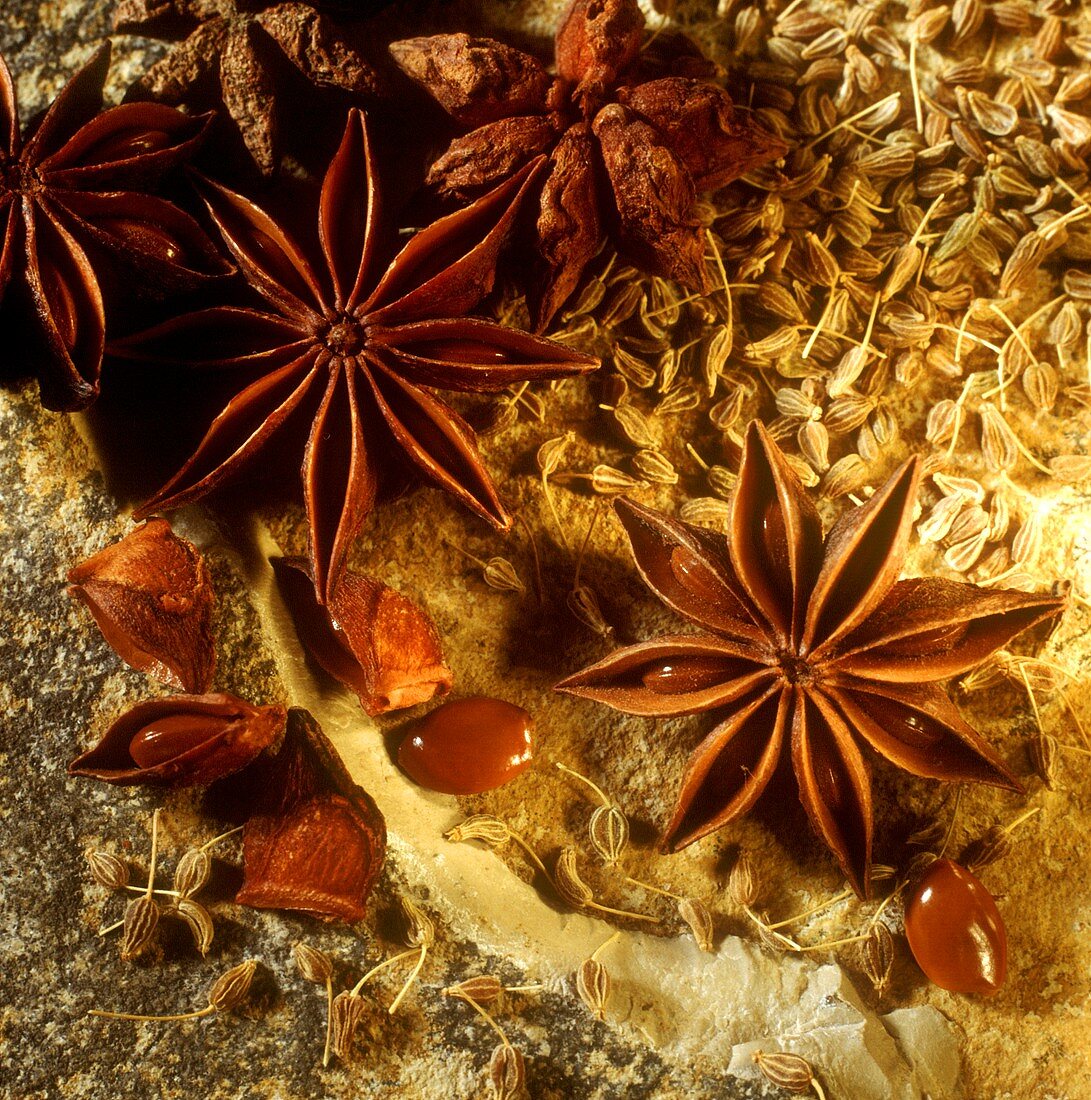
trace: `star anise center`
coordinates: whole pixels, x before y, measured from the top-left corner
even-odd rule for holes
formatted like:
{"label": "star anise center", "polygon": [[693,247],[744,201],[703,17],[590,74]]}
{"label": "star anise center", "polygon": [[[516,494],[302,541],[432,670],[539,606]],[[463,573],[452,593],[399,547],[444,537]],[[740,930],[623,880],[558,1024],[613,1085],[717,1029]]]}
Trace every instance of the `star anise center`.
{"label": "star anise center", "polygon": [[329,351],[336,357],[342,358],[354,356],[367,344],[367,329],[353,316],[346,314],[336,316],[319,337]]}
{"label": "star anise center", "polygon": [[801,686],[807,686],[814,683],[818,678],[819,670],[809,659],[789,650],[778,651],[777,659],[781,674],[788,683]]}

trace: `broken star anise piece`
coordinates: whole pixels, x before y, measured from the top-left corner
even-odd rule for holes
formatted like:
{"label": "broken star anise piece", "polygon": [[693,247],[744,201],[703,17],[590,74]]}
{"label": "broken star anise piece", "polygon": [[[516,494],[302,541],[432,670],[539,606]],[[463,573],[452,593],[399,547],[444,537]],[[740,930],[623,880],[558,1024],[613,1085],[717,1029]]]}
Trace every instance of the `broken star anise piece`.
{"label": "broken star anise piece", "polygon": [[286,558],[275,563],[281,590],[292,614],[300,638],[315,660],[326,672],[356,693],[364,710],[371,716],[417,705],[450,690],[453,676],[443,660],[439,635],[431,618],[409,599],[374,578],[346,569],[325,606],[317,602],[308,564],[303,558]]}
{"label": "broken star anise piece", "polygon": [[187,160],[205,135],[209,116],[190,117],[160,104],[122,105],[102,112],[102,90],[111,57],[107,43],[74,75],[35,127],[21,135],[13,79],[0,57],[0,299],[15,291],[21,295],[16,316],[26,326],[33,341],[42,404],[52,410],[73,410],[87,407],[98,394],[106,318],[99,268],[105,263],[128,271],[132,285],[150,294],[186,289],[230,270],[196,222],[166,200],[144,193],[157,176]]}
{"label": "broken star anise piece", "polygon": [[108,643],[127,664],[171,686],[192,693],[203,693],[211,686],[215,660],[215,648],[211,622],[214,598],[211,580],[202,556],[192,544],[174,535],[166,521],[155,518],[73,568],[68,574],[68,594],[86,604]]}
{"label": "broken star anise piece", "polygon": [[921,468],[917,458],[907,461],[866,503],[842,516],[824,541],[819,517],[796,475],[760,422],[749,425],[726,539],[622,499],[614,506],[627,532],[640,576],[664,604],[702,627],[704,633],[667,636],[623,649],[560,683],[557,688],[634,714],[663,717],[718,710],[721,720],[694,750],[664,843],[676,851],[748,812],[768,785],[782,755],[789,752],[802,803],[816,831],[836,855],[857,893],[868,894],[872,843],[872,804],[869,772],[859,741],[911,774],[952,782],[981,782],[1019,791],[1020,785],[992,748],[964,720],[939,683],[971,669],[1022,631],[1062,610],[1062,599],[927,578],[897,580],[906,554]]}
{"label": "broken star anise piece", "polygon": [[[114,30],[167,39],[176,43],[168,54],[145,72],[127,94],[129,99],[149,99],[195,110],[217,110],[223,120],[229,119],[237,138],[259,171],[267,176],[276,169],[282,159],[282,114],[288,92],[280,87],[279,73],[290,65],[315,89],[336,89],[358,99],[371,99],[382,91],[382,81],[343,26],[308,3],[251,0],[120,0],[114,14]],[[356,3],[355,14],[362,14],[369,5]]]}
{"label": "broken star anise piece", "polygon": [[677,74],[649,80],[639,64],[645,21],[636,0],[570,0],[555,34],[556,76],[551,78],[536,58],[501,42],[452,34],[398,41],[390,47],[394,60],[458,122],[475,129],[454,140],[429,170],[428,185],[439,197],[468,198],[510,176],[538,155],[548,155],[550,165],[534,188],[537,210],[531,245],[538,264],[526,273],[532,311],[538,330],[544,329],[578,284],[584,268],[608,236],[650,273],[671,277],[693,289],[706,290],[704,233],[691,214],[697,192],[721,186],[785,152],[781,139],[754,126],[746,114],[735,112],[727,92],[712,83]]}
{"label": "broken star anise piece", "polygon": [[351,778],[333,747],[309,712],[293,708],[288,711],[288,722],[282,746],[274,753],[264,755],[240,780],[235,800],[252,811],[243,833],[244,881],[234,900],[249,907],[299,910],[324,920],[358,921],[365,915],[367,898],[381,869],[385,854],[386,836],[385,821],[372,799]]}
{"label": "broken star anise piece", "polygon": [[68,774],[87,776],[119,785],[206,786],[251,764],[280,734],[285,725],[285,709],[279,706],[256,706],[229,694],[166,696],[149,700],[132,707],[109,728],[98,744],[71,762]]}
{"label": "broken star anise piece", "polygon": [[304,416],[312,425],[302,467],[313,580],[321,602],[327,602],[341,574],[352,539],[376,500],[381,473],[406,464],[500,528],[511,522],[478,451],[472,429],[456,411],[433,395],[430,388],[495,393],[518,381],[560,377],[597,368],[598,360],[549,341],[488,321],[463,317],[493,288],[497,255],[514,219],[519,197],[542,163],[533,163],[467,208],[439,220],[413,237],[384,270],[378,253],[382,217],[364,114],[354,110],[323,184],[318,214],[321,268],[265,213],[240,195],[210,182],[202,188],[209,209],[240,269],[267,308],[216,307],[182,317],[111,345],[114,355],[189,364],[208,370],[234,369],[250,380],[215,420],[192,457],[163,489],[136,514],[175,508],[203,497],[233,476],[261,450],[283,437],[285,421]]}

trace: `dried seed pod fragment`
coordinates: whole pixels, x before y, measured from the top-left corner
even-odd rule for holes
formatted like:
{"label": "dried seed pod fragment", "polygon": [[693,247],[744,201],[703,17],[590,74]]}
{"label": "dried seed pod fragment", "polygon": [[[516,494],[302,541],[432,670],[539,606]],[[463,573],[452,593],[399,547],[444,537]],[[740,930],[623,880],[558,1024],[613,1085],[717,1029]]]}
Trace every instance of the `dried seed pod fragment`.
{"label": "dried seed pod fragment", "polygon": [[343,1058],[350,1051],[355,1034],[366,1007],[364,999],[359,995],[346,990],[335,996],[332,1006],[332,1032],[331,1051],[336,1055]]}
{"label": "dried seed pod fragment", "polygon": [[130,882],[130,871],[128,865],[117,857],[109,853],[99,850],[94,850],[87,853],[87,860],[92,877],[101,885],[112,890],[124,889]]}
{"label": "dried seed pod fragment", "polygon": [[291,610],[300,637],[315,660],[329,674],[355,692],[369,716],[405,708],[447,693],[452,683],[451,672],[444,663],[438,632],[430,617],[413,602],[375,579],[346,569],[324,608],[316,598],[309,563],[300,557],[278,560],[277,574],[282,593]]}
{"label": "dried seed pod fragment", "polygon": [[521,1052],[505,1043],[497,1046],[494,1050],[490,1060],[489,1075],[491,1084],[496,1100],[520,1100],[527,1095],[525,1085],[525,1067],[524,1058]]}
{"label": "dried seed pod fragment", "polygon": [[293,956],[298,969],[305,980],[317,984],[324,984],[332,978],[333,970],[332,960],[327,954],[302,942],[298,942],[293,947]]}
{"label": "dried seed pod fragment", "polygon": [[207,956],[214,938],[214,927],[211,916],[203,906],[187,897],[180,897],[168,913],[176,916],[186,924],[192,936],[196,948],[203,958]]}
{"label": "dried seed pod fragment", "polygon": [[210,987],[208,995],[209,1005],[218,1012],[230,1011],[239,1006],[248,996],[258,964],[256,960],[247,960],[232,968],[217,978]]}
{"label": "dried seed pod fragment", "polygon": [[783,1052],[766,1053],[758,1049],[752,1056],[763,1076],[774,1085],[793,1093],[803,1093],[818,1085],[808,1061],[797,1055]]}
{"label": "dried seed pod fragment", "polygon": [[888,987],[894,958],[894,942],[888,928],[883,923],[875,923],[869,930],[864,945],[864,969],[878,996],[882,997]]}
{"label": "dried seed pod fragment", "polygon": [[89,776],[119,785],[143,784],[173,787],[207,785],[250,764],[279,735],[285,724],[285,709],[278,706],[254,706],[229,694],[165,696],[134,705],[109,728],[97,745],[70,762],[68,774]]}
{"label": "dried seed pod fragment", "polygon": [[325,920],[359,921],[365,915],[367,898],[380,870],[385,852],[386,832],[384,819],[370,797],[355,784],[313,718],[305,711],[294,708],[289,711],[284,740],[276,754],[268,754],[232,782],[231,797],[236,806],[253,809],[243,833],[244,879],[235,902],[252,907],[299,910]]}
{"label": "dried seed pod fragment", "polygon": [[689,927],[700,950],[707,953],[714,953],[714,927],[711,915],[705,905],[697,899],[689,898],[681,898],[677,904],[678,913]]}
{"label": "dried seed pod fragment", "polygon": [[578,995],[588,1009],[600,1021],[605,1021],[605,1015],[611,993],[611,982],[609,974],[604,965],[592,958],[583,961],[576,974],[576,983]]}
{"label": "dried seed pod fragment", "polygon": [[206,692],[212,681],[215,661],[214,639],[212,630],[213,588],[204,559],[193,545],[173,534],[166,520],[152,519],[68,572],[69,595],[86,603],[107,642],[127,664],[177,689],[194,693]]}

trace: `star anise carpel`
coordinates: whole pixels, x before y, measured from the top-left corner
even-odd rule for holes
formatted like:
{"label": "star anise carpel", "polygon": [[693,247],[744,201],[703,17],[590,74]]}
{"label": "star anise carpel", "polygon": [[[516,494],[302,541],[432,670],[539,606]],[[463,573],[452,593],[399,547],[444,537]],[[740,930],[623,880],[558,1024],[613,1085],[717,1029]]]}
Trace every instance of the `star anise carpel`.
{"label": "star anise carpel", "polygon": [[527,278],[531,309],[537,328],[543,329],[576,288],[586,265],[609,238],[648,272],[672,278],[693,289],[706,290],[705,236],[691,213],[698,192],[716,188],[781,155],[786,149],[780,139],[757,128],[744,113],[735,111],[727,91],[712,82],[678,74],[649,80],[639,65],[645,22],[636,0],[570,0],[555,34],[555,76],[531,55],[495,40],[452,34],[398,41],[390,47],[395,61],[459,123],[473,129],[454,140],[432,166],[426,183],[441,198],[466,199],[506,178],[537,156],[548,156],[548,165],[531,197],[537,208],[530,237],[537,264]]}
{"label": "star anise carpel", "polygon": [[166,200],[146,193],[159,175],[187,160],[203,138],[209,116],[191,117],[159,104],[123,105],[103,111],[102,89],[109,65],[110,48],[107,43],[74,75],[35,127],[21,134],[13,78],[0,58],[0,298],[14,295],[18,300],[14,315],[31,337],[43,405],[56,411],[84,408],[97,397],[107,319],[102,276],[107,269],[122,269],[143,292],[153,294],[188,288],[231,270],[194,220]]}
{"label": "star anise carpel", "polygon": [[[323,5],[298,2],[275,3],[270,0],[120,0],[114,15],[114,30],[166,39],[175,43],[169,53],[145,72],[127,94],[132,99],[149,99],[195,110],[215,109],[234,130],[233,142],[239,142],[262,175],[269,175],[279,166],[283,152],[284,110],[289,93],[277,74],[294,70],[314,89],[334,89],[366,102],[382,92],[383,80],[362,53],[350,28],[316,9]],[[351,10],[358,16],[382,5],[358,2]]]}
{"label": "star anise carpel", "polygon": [[542,166],[538,160],[463,210],[443,218],[417,233],[385,267],[380,254],[384,224],[364,114],[354,110],[322,185],[318,214],[318,251],[296,242],[265,212],[239,194],[207,181],[199,186],[210,213],[259,304],[245,307],[219,306],[177,318],[111,346],[118,356],[237,372],[245,382],[176,476],[137,512],[141,516],[198,500],[231,478],[259,452],[280,441],[287,421],[304,417],[312,422],[302,468],[313,580],[320,600],[325,602],[343,568],[352,539],[375,502],[382,476],[406,465],[502,530],[511,522],[477,448],[473,430],[457,412],[431,392],[432,388],[481,393],[497,393],[517,381],[553,378],[592,370],[599,361],[552,341],[466,315],[493,287],[498,254],[515,217],[519,199]]}
{"label": "star anise carpel", "polygon": [[965,672],[1026,629],[1058,613],[1064,602],[1056,596],[990,589],[936,578],[898,579],[907,551],[921,469],[918,458],[908,460],[865,503],[841,516],[824,540],[819,515],[789,463],[759,421],[747,433],[726,536],[688,525],[623,498],[615,503],[641,577],[664,604],[700,627],[702,633],[670,635],[624,648],[558,684],[560,690],[653,718],[715,711],[718,721],[690,758],[664,844],[676,851],[747,813],[763,793],[784,754],[789,755],[802,805],[817,832],[834,853],[858,894],[868,895],[873,813],[869,768],[861,744],[913,775],[951,782],[980,782],[1017,791],[1022,787],[1000,757],[964,720],[940,683]]}

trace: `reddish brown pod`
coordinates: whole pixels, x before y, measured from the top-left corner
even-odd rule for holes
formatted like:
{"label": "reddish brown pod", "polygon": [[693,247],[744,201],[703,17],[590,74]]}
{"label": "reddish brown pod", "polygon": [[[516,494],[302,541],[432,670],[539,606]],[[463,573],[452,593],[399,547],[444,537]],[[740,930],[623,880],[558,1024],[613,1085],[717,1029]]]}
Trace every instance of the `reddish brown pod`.
{"label": "reddish brown pod", "polygon": [[356,693],[364,710],[371,716],[413,706],[450,691],[452,676],[443,659],[438,631],[428,614],[410,600],[378,580],[346,569],[325,606],[318,604],[307,559],[293,557],[276,562],[279,583],[303,644],[324,670]]}
{"label": "reddish brown pod", "polygon": [[372,799],[354,782],[312,715],[302,709],[289,709],[285,736],[278,749],[263,756],[248,772],[232,781],[235,809],[251,812],[243,834],[244,881],[235,901],[251,907],[295,910],[326,920],[358,921],[365,915],[367,899],[383,864],[386,841],[385,820]]}
{"label": "reddish brown pod", "polygon": [[127,664],[177,689],[198,694],[209,690],[216,662],[212,620],[214,597],[210,576],[202,556],[193,545],[175,535],[166,520],[152,519],[68,572],[68,594],[86,604],[107,642]]}
{"label": "reddish brown pod", "polygon": [[484,697],[470,697],[441,705],[412,726],[399,748],[398,761],[403,770],[420,785],[437,792],[452,794],[478,793],[501,786],[527,769],[533,757],[533,719],[526,710],[506,701]]}
{"label": "reddish brown pod", "polygon": [[255,706],[228,694],[165,696],[135,705],[113,724],[97,745],[71,762],[68,774],[88,776],[119,785],[204,786],[246,767],[283,731],[286,710],[279,706]]}
{"label": "reddish brown pod", "polygon": [[936,859],[911,886],[905,902],[905,930],[914,958],[930,981],[948,991],[994,995],[1004,982],[1007,968],[1007,940],[1004,922],[990,893],[970,871],[948,859]]}

